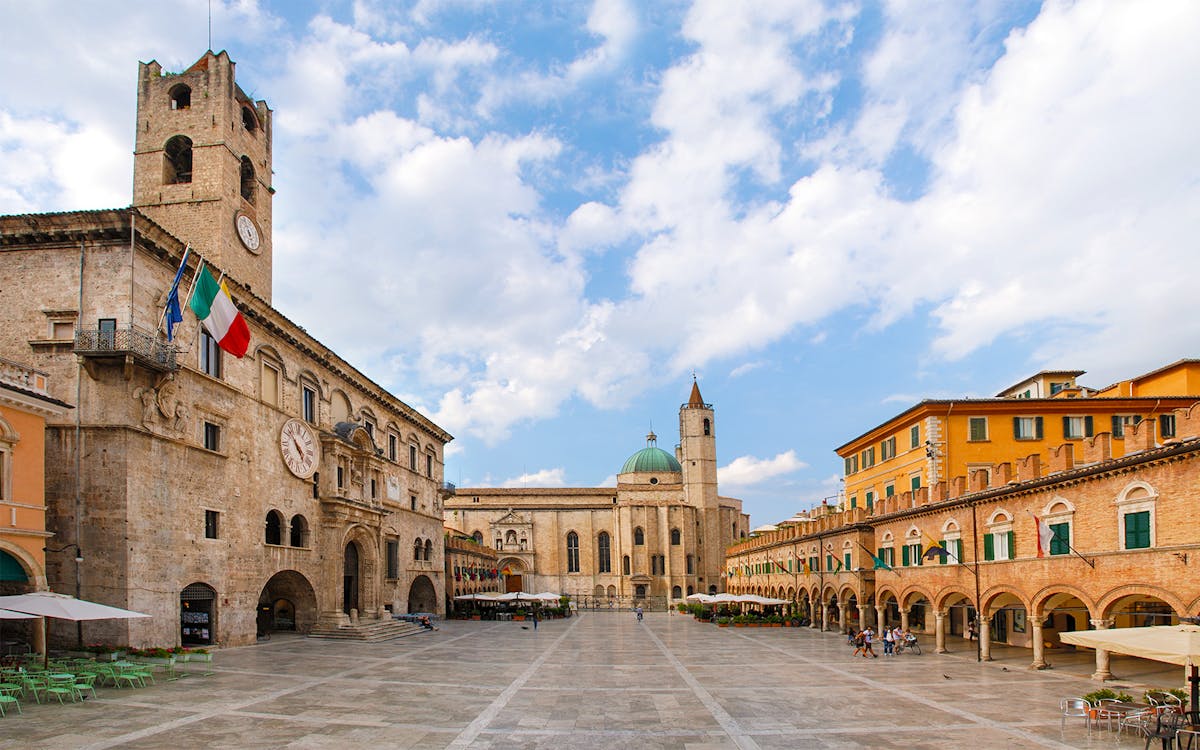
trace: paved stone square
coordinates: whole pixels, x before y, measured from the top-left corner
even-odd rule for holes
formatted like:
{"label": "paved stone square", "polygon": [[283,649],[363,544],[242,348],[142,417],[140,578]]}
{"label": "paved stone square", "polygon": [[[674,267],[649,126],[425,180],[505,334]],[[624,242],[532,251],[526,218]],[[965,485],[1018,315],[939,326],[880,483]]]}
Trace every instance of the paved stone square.
{"label": "paved stone square", "polygon": [[[1084,678],[1088,654],[1077,654],[1049,673],[1027,671],[1028,652],[1000,653],[998,663],[977,664],[967,643],[951,654],[854,659],[842,637],[805,628],[718,628],[678,615],[651,613],[639,624],[632,613],[599,612],[542,623],[536,633],[530,623],[449,621],[438,631],[380,644],[344,643],[278,635],[270,643],[218,651],[212,677],[193,676],[136,690],[99,689],[99,698],[72,705],[24,703],[25,714],[0,719],[0,748],[343,748],[361,746],[399,748],[867,748],[962,746],[976,748],[1085,748],[1142,747],[1142,742],[1101,730],[1088,733],[1080,720],[1070,720],[1060,733],[1059,698],[1090,691],[1095,685]],[[1161,674],[1150,674],[1151,684],[1164,684]]]}

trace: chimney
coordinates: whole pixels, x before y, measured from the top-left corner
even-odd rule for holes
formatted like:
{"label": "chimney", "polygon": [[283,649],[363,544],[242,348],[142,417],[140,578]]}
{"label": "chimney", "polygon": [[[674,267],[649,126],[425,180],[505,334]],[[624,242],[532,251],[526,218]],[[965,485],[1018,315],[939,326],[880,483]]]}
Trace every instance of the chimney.
{"label": "chimney", "polygon": [[1018,482],[1030,481],[1041,477],[1041,458],[1040,454],[1032,454],[1018,460],[1016,468]]}
{"label": "chimney", "polygon": [[1074,445],[1070,443],[1066,443],[1049,449],[1047,468],[1047,474],[1053,474],[1073,469],[1075,465],[1074,456]]}

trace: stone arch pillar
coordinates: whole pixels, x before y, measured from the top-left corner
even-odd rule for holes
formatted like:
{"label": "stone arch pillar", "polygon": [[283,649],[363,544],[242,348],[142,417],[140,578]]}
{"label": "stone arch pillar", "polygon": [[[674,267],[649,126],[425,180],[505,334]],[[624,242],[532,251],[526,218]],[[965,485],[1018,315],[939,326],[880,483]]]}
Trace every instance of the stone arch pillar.
{"label": "stone arch pillar", "polygon": [[[1113,678],[1110,668],[1110,658],[1108,650],[1096,648],[1095,651],[1095,657],[1096,667],[1095,672],[1091,675],[1092,679],[1100,681],[1108,680]],[[1094,628],[1098,630],[1105,630],[1111,628],[1114,623],[1114,619],[1091,619],[1090,621]]]}
{"label": "stone arch pillar", "polygon": [[935,623],[935,653],[939,654],[946,653],[945,639],[946,631],[945,627],[947,614],[946,610],[938,610],[934,611]]}
{"label": "stone arch pillar", "polygon": [[990,636],[991,620],[991,616],[980,612],[979,621],[979,656],[982,661],[991,661],[990,649],[991,643]]}

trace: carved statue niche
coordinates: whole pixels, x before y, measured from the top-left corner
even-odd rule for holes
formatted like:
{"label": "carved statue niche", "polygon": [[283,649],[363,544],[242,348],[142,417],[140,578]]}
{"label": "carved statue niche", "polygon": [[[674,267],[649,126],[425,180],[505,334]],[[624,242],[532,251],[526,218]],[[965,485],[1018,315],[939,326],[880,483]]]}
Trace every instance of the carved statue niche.
{"label": "carved statue niche", "polygon": [[151,388],[138,386],[133,392],[133,398],[140,401],[142,405],[141,414],[141,424],[149,430],[155,422],[157,417],[156,392]]}

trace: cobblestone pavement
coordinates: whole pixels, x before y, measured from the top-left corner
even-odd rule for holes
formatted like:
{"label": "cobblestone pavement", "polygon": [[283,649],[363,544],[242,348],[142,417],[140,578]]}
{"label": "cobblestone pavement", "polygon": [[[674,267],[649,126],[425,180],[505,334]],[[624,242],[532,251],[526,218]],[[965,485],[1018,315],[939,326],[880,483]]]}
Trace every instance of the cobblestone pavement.
{"label": "cobblestone pavement", "polygon": [[[380,644],[343,643],[281,636],[260,645],[218,651],[212,677],[193,676],[136,690],[100,688],[98,698],[68,705],[23,703],[25,714],[0,719],[0,748],[343,748],[366,746],[397,748],[838,748],[906,748],[928,746],[987,748],[1087,748],[1142,747],[1142,742],[1104,730],[1089,731],[1075,718],[1060,732],[1059,698],[1088,692],[1096,685],[1062,667],[1046,673],[1024,669],[1016,649],[1000,654],[1000,662],[979,664],[967,643],[946,655],[853,658],[842,637],[805,628],[719,628],[677,615],[649,612],[642,624],[630,613],[600,612],[542,623],[535,633],[530,623],[449,621],[433,632]],[[1073,660],[1085,673],[1087,656]]]}

